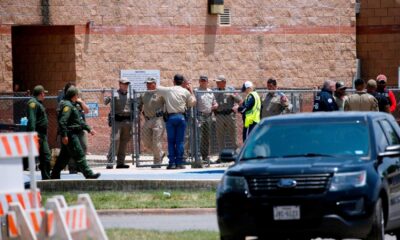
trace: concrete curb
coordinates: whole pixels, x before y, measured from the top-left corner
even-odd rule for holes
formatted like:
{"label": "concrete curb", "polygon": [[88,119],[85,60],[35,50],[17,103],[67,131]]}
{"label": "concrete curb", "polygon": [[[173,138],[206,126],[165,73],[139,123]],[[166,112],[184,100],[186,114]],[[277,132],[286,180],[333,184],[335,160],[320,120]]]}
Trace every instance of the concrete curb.
{"label": "concrete curb", "polygon": [[179,208],[175,209],[114,209],[100,210],[96,210],[99,215],[152,215],[191,215],[212,214],[216,214],[216,209],[214,208]]}
{"label": "concrete curb", "polygon": [[128,192],[140,190],[216,190],[219,180],[48,180],[46,181],[38,181],[37,186],[44,192],[83,191],[124,191]]}

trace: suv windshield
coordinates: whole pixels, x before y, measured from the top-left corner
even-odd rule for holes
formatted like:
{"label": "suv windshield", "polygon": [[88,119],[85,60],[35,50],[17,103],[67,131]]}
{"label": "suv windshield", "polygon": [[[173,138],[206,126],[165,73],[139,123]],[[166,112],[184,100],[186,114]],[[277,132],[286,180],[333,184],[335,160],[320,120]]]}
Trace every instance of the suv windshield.
{"label": "suv windshield", "polygon": [[369,131],[366,123],[359,121],[353,121],[351,122],[336,122],[314,123],[316,122],[304,123],[274,124],[273,125],[267,124],[258,128],[251,136],[246,145],[241,160],[270,158],[274,157],[293,157],[304,156],[308,157],[331,156],[343,155],[354,156],[364,156],[369,154]]}

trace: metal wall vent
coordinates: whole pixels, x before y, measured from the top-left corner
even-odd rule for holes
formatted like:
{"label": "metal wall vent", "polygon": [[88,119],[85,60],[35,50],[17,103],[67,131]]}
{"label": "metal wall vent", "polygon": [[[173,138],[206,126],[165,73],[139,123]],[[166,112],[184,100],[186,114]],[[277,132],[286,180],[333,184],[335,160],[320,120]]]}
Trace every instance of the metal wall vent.
{"label": "metal wall vent", "polygon": [[231,24],[231,13],[230,9],[225,8],[224,11],[224,13],[219,15],[219,25],[222,26],[230,26]]}

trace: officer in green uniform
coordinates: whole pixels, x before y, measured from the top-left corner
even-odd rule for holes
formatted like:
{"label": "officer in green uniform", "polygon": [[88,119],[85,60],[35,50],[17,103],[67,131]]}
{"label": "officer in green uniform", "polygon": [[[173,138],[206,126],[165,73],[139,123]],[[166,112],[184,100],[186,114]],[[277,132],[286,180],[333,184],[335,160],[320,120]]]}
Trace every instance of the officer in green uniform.
{"label": "officer in green uniform", "polygon": [[100,175],[100,173],[94,174],[87,164],[84,150],[81,145],[79,137],[85,129],[87,131],[92,135],[96,133],[82,120],[81,115],[75,104],[78,98],[78,88],[71,86],[67,91],[60,118],[59,119],[59,125],[62,142],[61,150],[51,175],[51,179],[60,179],[60,173],[62,169],[64,169],[71,157],[76,160],[78,171],[82,172],[86,179],[97,179]]}
{"label": "officer in green uniform", "polygon": [[27,116],[28,120],[27,131],[35,131],[38,133],[39,143],[39,167],[41,171],[41,175],[43,180],[50,179],[50,164],[51,154],[48,143],[47,136],[48,119],[46,113],[45,108],[42,103],[45,97],[46,92],[43,86],[38,85],[33,88],[33,97],[28,101],[28,105]]}

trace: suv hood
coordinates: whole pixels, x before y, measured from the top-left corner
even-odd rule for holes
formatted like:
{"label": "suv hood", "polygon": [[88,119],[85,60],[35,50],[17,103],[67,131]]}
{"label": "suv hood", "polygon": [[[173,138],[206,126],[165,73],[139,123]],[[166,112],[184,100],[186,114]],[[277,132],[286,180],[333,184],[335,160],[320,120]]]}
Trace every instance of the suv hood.
{"label": "suv hood", "polygon": [[267,175],[277,173],[292,174],[315,173],[333,173],[339,170],[359,168],[361,164],[366,163],[366,161],[354,156],[345,156],[341,157],[305,157],[283,158],[274,158],[262,160],[263,159],[240,161],[227,170],[227,173],[234,175]]}

